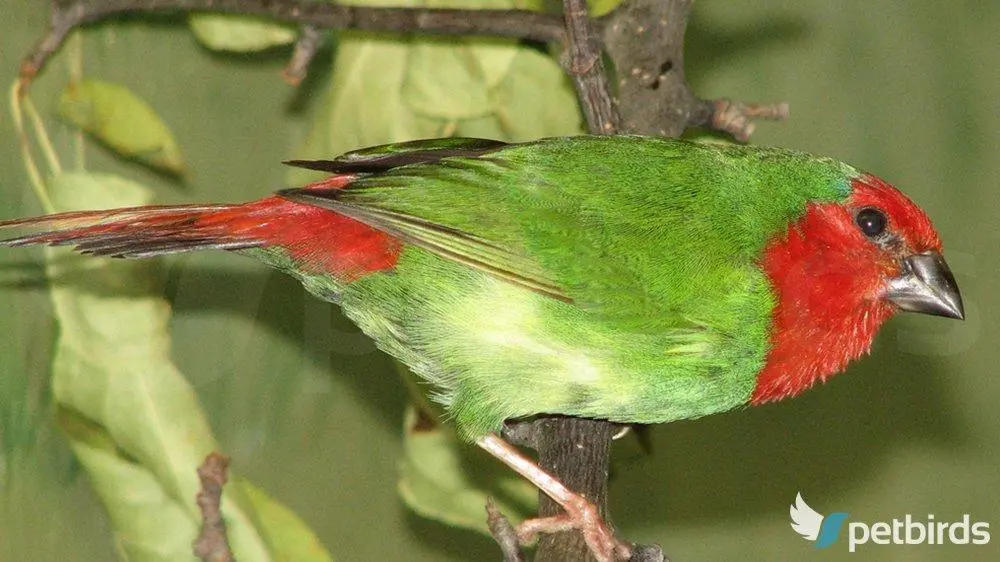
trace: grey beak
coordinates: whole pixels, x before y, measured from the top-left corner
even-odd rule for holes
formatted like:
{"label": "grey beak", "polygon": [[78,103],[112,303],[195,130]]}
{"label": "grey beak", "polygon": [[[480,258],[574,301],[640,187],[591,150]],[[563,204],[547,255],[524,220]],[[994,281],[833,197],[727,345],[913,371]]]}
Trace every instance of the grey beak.
{"label": "grey beak", "polygon": [[898,277],[892,278],[886,297],[903,310],[964,320],[964,309],[960,292],[953,275],[943,257],[938,252],[928,252],[911,256],[903,260],[903,269]]}

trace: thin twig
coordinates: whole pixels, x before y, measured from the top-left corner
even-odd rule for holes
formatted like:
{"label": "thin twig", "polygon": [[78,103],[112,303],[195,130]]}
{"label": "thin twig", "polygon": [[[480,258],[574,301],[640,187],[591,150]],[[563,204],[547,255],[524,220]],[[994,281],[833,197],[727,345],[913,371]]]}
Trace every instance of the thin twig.
{"label": "thin twig", "polygon": [[193,553],[204,562],[235,562],[229,545],[225,523],[221,510],[221,499],[222,489],[227,481],[228,458],[216,452],[211,452],[197,471],[202,485],[196,500],[202,514],[202,527],[199,536],[193,544]]}
{"label": "thin twig", "polygon": [[296,41],[292,57],[283,71],[282,76],[286,82],[293,86],[299,86],[308,73],[308,67],[322,46],[325,37],[322,31],[314,25],[307,24],[300,26],[299,37]]}
{"label": "thin twig", "polygon": [[611,93],[603,62],[603,54],[598,37],[593,30],[591,21],[588,15],[586,0],[564,0],[564,16],[566,24],[567,38],[568,70],[574,81],[582,107],[587,120],[589,131],[593,134],[612,135],[618,133],[619,117]]}
{"label": "thin twig", "polygon": [[517,533],[509,521],[499,510],[493,501],[492,497],[488,497],[486,502],[487,520],[491,534],[500,547],[503,557],[503,562],[525,562],[525,556],[521,549]]}
{"label": "thin twig", "polygon": [[54,2],[49,31],[21,63],[22,88],[26,88],[64,41],[68,33],[78,27],[125,13],[182,12],[214,12],[253,15],[324,29],[347,29],[395,32],[420,32],[430,34],[499,36],[547,42],[561,40],[566,36],[562,20],[557,16],[522,10],[483,10],[361,7],[324,2],[296,0],[109,0],[99,1],[71,0],[67,2]]}
{"label": "thin twig", "polygon": [[19,95],[22,91],[20,79],[11,86],[9,98],[12,118],[19,142],[23,164],[31,186],[46,212],[53,213],[55,209],[42,174],[35,160],[32,150],[31,141],[24,123],[24,114],[25,110],[22,106],[22,100],[26,101],[30,98],[24,98]]}
{"label": "thin twig", "polygon": [[748,104],[723,98],[711,102],[713,110],[711,118],[705,125],[712,129],[727,133],[740,141],[747,141],[755,128],[754,118],[769,120],[783,120],[787,118],[789,113],[789,107],[787,103],[767,104]]}

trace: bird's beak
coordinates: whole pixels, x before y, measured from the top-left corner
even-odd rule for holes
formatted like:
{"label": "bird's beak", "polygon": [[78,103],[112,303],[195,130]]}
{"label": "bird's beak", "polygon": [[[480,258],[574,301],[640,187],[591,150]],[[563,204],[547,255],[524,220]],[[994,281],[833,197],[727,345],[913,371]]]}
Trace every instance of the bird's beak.
{"label": "bird's beak", "polygon": [[927,252],[902,259],[902,270],[898,276],[890,280],[886,298],[904,310],[964,320],[964,308],[960,292],[953,275],[943,257],[938,252]]}

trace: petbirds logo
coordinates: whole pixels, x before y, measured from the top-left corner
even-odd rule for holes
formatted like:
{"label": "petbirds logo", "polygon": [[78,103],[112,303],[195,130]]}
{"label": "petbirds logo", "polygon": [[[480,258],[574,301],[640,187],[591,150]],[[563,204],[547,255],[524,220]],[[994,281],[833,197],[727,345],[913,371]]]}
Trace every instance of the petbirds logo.
{"label": "petbirds logo", "polygon": [[849,515],[844,512],[835,512],[825,517],[811,508],[803,499],[801,493],[797,493],[795,503],[790,506],[791,527],[805,539],[816,542],[816,548],[826,548],[833,544],[838,537],[843,523]]}
{"label": "petbirds logo", "polygon": [[[917,545],[921,544],[936,545],[948,544],[963,545],[984,545],[990,542],[989,522],[973,521],[969,514],[964,514],[959,522],[935,521],[934,514],[928,514],[925,520],[915,519],[909,513],[902,518],[895,518],[890,521],[880,521],[871,523],[852,521],[847,523],[848,547],[849,552],[856,552],[858,546],[872,543],[878,545]],[[790,505],[791,528],[806,540],[815,541],[815,548],[827,548],[836,542],[849,514],[844,512],[835,512],[825,516],[811,508],[803,499],[801,493],[797,493],[794,503]]]}

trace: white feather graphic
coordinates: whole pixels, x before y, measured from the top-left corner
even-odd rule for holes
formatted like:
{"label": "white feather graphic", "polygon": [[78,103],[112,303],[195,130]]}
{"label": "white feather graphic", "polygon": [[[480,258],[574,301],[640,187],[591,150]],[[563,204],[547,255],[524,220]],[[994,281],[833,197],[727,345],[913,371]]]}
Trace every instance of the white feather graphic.
{"label": "white feather graphic", "polygon": [[790,506],[791,528],[804,538],[812,541],[816,541],[824,516],[812,509],[802,498],[801,493],[797,493],[795,503]]}

